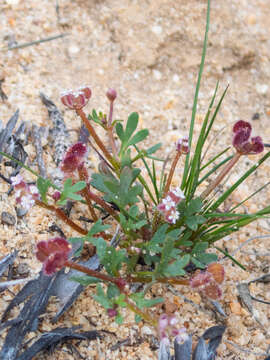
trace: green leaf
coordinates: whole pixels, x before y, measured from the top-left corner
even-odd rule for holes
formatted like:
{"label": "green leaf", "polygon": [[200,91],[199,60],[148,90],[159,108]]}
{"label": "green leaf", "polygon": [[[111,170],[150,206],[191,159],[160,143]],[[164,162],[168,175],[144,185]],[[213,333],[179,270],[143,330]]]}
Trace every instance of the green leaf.
{"label": "green leaf", "polygon": [[124,294],[120,294],[115,300],[114,298],[114,303],[120,306],[120,307],[124,307],[123,308],[127,306],[126,302],[125,301],[125,296]]}
{"label": "green leaf", "polygon": [[115,128],[116,130],[116,132],[118,136],[122,143],[124,142],[125,138],[125,134],[123,129],[123,125],[121,123],[117,123]]}
{"label": "green leaf", "polygon": [[146,155],[147,156],[148,156],[154,153],[161,148],[162,144],[163,143],[159,143],[155,144],[155,145],[151,147],[146,150],[145,149]]}
{"label": "green leaf", "polygon": [[196,243],[192,251],[192,255],[200,253],[204,253],[208,248],[209,245],[208,242],[199,242],[197,243]]}
{"label": "green leaf", "polygon": [[203,224],[206,220],[203,216],[199,215],[197,216],[193,216],[186,218],[186,224],[191,230],[196,231],[198,227],[199,224]]}
{"label": "green leaf", "polygon": [[84,199],[79,195],[75,193],[79,191],[81,191],[84,187],[85,189],[86,184],[84,181],[80,181],[73,185],[72,184],[72,178],[71,180],[70,178],[66,180],[64,184],[64,188],[61,194],[60,199],[57,203],[59,205],[65,205],[67,199],[71,199],[73,200],[80,201]]}
{"label": "green leaf", "polygon": [[128,141],[127,146],[128,147],[132,145],[134,145],[142,141],[149,135],[149,131],[147,129],[143,129],[139,131]]}
{"label": "green leaf", "polygon": [[73,276],[69,278],[69,280],[78,282],[79,283],[84,286],[88,286],[88,285],[101,282],[101,280],[97,278],[90,276],[86,276],[87,275],[83,276]]}
{"label": "green leaf", "polygon": [[197,259],[201,262],[206,265],[210,263],[215,262],[218,260],[218,256],[216,254],[210,253],[200,253],[197,255]]}
{"label": "green leaf", "polygon": [[119,288],[114,284],[110,283],[108,286],[107,290],[107,294],[108,298],[112,299],[113,298],[118,297],[120,294]]}
{"label": "green leaf", "polygon": [[37,187],[39,191],[39,193],[43,202],[45,202],[47,205],[47,192],[50,186],[51,186],[51,182],[50,180],[39,177],[38,176],[37,183]]}
{"label": "green leaf", "polygon": [[142,309],[145,307],[149,308],[163,302],[165,300],[162,298],[146,299],[144,298],[144,294],[143,292],[139,292],[130,295],[131,299],[135,302],[138,307],[138,308]]}
{"label": "green leaf", "polygon": [[128,141],[136,129],[137,127],[139,118],[138,113],[135,112],[129,115],[125,131],[125,142],[129,142]]}
{"label": "green leaf", "polygon": [[164,275],[168,277],[175,276],[181,276],[185,275],[186,272],[185,271],[183,268],[188,265],[188,264],[190,261],[190,255],[186,254],[180,259],[175,261],[171,264],[169,264],[164,272]]}
{"label": "green leaf", "polygon": [[97,284],[97,294],[92,297],[106,309],[112,308],[113,307],[113,303],[109,300],[105,294],[101,285],[99,284]]}
{"label": "green leaf", "polygon": [[112,276],[117,276],[120,269],[121,269],[123,262],[127,262],[126,251],[125,249],[120,250],[116,250],[115,248],[111,246],[107,246],[100,261],[104,266],[107,272]]}
{"label": "green leaf", "polygon": [[143,319],[137,314],[135,314],[135,322],[138,323]]}
{"label": "green leaf", "polygon": [[199,198],[192,199],[189,203],[186,209],[185,210],[185,214],[187,217],[199,212],[200,212],[203,204],[202,200],[198,197]]}
{"label": "green leaf", "polygon": [[165,225],[160,226],[150,241],[147,247],[150,252],[154,253],[158,253],[161,251],[161,247],[158,245],[164,242],[166,234],[166,232],[168,228],[168,224],[163,224]]}
{"label": "green leaf", "polygon": [[89,237],[93,236],[94,235],[104,231],[108,229],[109,227],[110,229],[110,225],[106,224],[104,226],[101,219],[100,219],[95,223],[94,223],[86,236]]}
{"label": "green leaf", "polygon": [[123,324],[123,316],[120,314],[119,310],[117,314],[117,315],[114,320],[115,320],[115,322],[119,325]]}

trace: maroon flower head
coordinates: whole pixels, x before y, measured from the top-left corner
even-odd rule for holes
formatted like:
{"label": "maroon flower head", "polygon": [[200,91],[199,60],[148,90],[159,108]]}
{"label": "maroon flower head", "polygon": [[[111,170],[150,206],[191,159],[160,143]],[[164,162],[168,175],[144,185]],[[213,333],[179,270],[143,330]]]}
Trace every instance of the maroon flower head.
{"label": "maroon flower head", "polygon": [[242,120],[240,120],[235,124],[233,128],[233,132],[234,134],[232,143],[238,153],[243,154],[257,154],[263,151],[264,150],[264,146],[262,140],[263,139],[259,136],[250,138],[252,129],[251,124]]}
{"label": "maroon flower head", "polygon": [[87,153],[87,148],[85,144],[80,142],[78,142],[69,148],[62,162],[60,167],[63,172],[67,174],[71,174],[81,166],[84,160],[84,158]]}
{"label": "maroon flower head", "polygon": [[36,255],[37,259],[43,263],[43,270],[45,274],[49,276],[60,270],[68,259],[68,256],[71,250],[71,246],[66,239],[58,237],[57,238],[53,238],[46,241],[42,241],[37,244],[37,250]]}
{"label": "maroon flower head", "polygon": [[90,88],[85,86],[86,87],[82,87],[76,91],[70,90],[64,91],[61,95],[61,100],[64,105],[73,110],[78,110],[86,106],[91,96],[91,90]]}
{"label": "maroon flower head", "polygon": [[91,98],[92,92],[89,86],[81,86],[78,90],[78,91],[82,91],[84,94],[87,100],[89,100]]}
{"label": "maroon flower head", "polygon": [[114,308],[109,308],[108,310],[107,308],[107,313],[110,318],[112,318],[118,315],[116,314],[118,313],[116,309]]}

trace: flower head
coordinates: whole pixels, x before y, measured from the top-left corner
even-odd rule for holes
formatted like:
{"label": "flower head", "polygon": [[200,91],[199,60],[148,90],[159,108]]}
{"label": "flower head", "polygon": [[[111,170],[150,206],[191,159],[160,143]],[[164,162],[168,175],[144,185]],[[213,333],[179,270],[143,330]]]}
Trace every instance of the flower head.
{"label": "flower head", "polygon": [[188,154],[190,150],[189,145],[189,141],[188,137],[185,137],[181,138],[177,141],[176,148],[177,151],[182,153],[183,154]]}
{"label": "flower head", "polygon": [[168,315],[164,313],[160,315],[158,322],[158,330],[159,336],[161,340],[164,339],[168,338],[168,336],[171,336],[175,337],[180,336],[180,335],[184,337],[185,332],[186,334],[186,329],[184,328],[180,328],[176,325],[178,325],[178,319],[173,315]]}
{"label": "flower head", "polygon": [[68,259],[68,256],[71,250],[71,246],[66,239],[57,237],[47,240],[49,241],[40,241],[37,245],[37,250],[36,255],[37,259],[43,263],[43,272],[49,276],[60,270]]}
{"label": "flower head", "polygon": [[252,128],[251,124],[242,120],[240,120],[234,125],[233,130],[234,135],[233,138],[233,145],[239,154],[257,154],[263,151],[264,150],[264,146],[262,140],[263,139],[259,136],[254,137],[250,138],[252,130]]}
{"label": "flower head", "polygon": [[163,215],[166,221],[172,224],[175,224],[178,219],[180,214],[177,210],[177,206],[180,201],[186,198],[184,194],[180,188],[176,188],[171,190],[170,190],[165,198],[158,204],[157,208]]}
{"label": "flower head", "polygon": [[63,104],[69,108],[74,110],[78,110],[86,106],[90,98],[92,93],[90,87],[86,86],[82,86],[76,91],[70,90],[64,91],[61,95],[61,100]]}
{"label": "flower head", "polygon": [[212,263],[207,266],[206,270],[197,272],[190,280],[190,286],[194,289],[196,289],[212,300],[218,300],[222,295],[222,291],[220,287],[224,280],[225,274],[224,267],[220,264],[216,263]]}
{"label": "flower head", "polygon": [[28,210],[35,204],[35,200],[37,200],[40,198],[38,188],[34,185],[28,185],[20,174],[19,174],[14,177],[11,177],[11,184],[13,185],[15,192],[15,198],[17,203],[21,205],[24,209]]}
{"label": "flower head", "polygon": [[85,144],[80,142],[78,142],[72,146],[68,149],[64,158],[60,166],[61,170],[66,174],[69,175],[71,174],[81,166],[87,153],[87,148]]}

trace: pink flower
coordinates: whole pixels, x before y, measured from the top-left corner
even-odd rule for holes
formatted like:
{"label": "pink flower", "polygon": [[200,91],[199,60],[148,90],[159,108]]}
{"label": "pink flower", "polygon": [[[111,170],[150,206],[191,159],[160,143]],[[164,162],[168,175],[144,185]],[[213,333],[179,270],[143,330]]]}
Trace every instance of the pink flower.
{"label": "pink flower", "polygon": [[190,150],[189,145],[189,141],[188,137],[182,137],[184,138],[180,138],[177,142],[176,147],[177,151],[181,152],[183,154],[188,154]]}
{"label": "pink flower", "polygon": [[186,329],[184,328],[180,328],[176,325],[178,325],[178,319],[173,315],[168,315],[164,313],[160,315],[158,323],[158,330],[159,336],[161,340],[167,338],[169,337],[167,336],[174,336],[172,337],[182,336],[184,337],[185,332],[186,334]]}
{"label": "pink flower", "polygon": [[43,263],[43,272],[49,276],[60,270],[68,259],[68,256],[71,250],[71,246],[66,239],[57,237],[47,240],[49,241],[40,241],[37,245],[37,250],[36,255],[37,259]]}
{"label": "pink flower", "polygon": [[82,165],[85,157],[87,153],[87,147],[84,143],[78,142],[69,148],[60,166],[61,170],[67,175],[70,175]]}
{"label": "pink flower", "polygon": [[11,177],[11,182],[14,187],[15,193],[15,199],[17,203],[21,205],[24,209],[28,210],[35,204],[35,200],[39,200],[40,199],[39,192],[36,186],[34,185],[28,185],[24,180],[22,176],[18,174],[17,176],[13,177]]}
{"label": "pink flower", "polygon": [[70,90],[64,91],[61,95],[61,100],[63,104],[69,108],[74,110],[78,110],[86,106],[90,98],[92,93],[90,87],[86,86],[82,86],[84,87],[80,87],[77,91]]}
{"label": "pink flower", "polygon": [[190,285],[193,289],[197,289],[198,291],[203,293],[204,295],[213,300],[218,300],[222,295],[222,291],[219,285],[223,283],[225,275],[224,267],[220,264],[216,263],[210,263],[204,271],[200,271],[193,276],[190,280]]}
{"label": "pink flower", "polygon": [[180,214],[177,210],[177,206],[178,204],[181,200],[185,199],[185,195],[184,194],[180,188],[176,188],[174,189],[169,191],[166,197],[162,200],[160,204],[158,204],[157,208],[163,215],[166,221],[172,224],[175,224],[178,219]]}
{"label": "pink flower", "polygon": [[257,154],[263,151],[264,150],[264,146],[262,140],[263,139],[259,136],[254,137],[250,138],[252,130],[252,128],[251,124],[242,120],[240,120],[234,125],[233,130],[234,135],[232,143],[238,153],[243,154]]}

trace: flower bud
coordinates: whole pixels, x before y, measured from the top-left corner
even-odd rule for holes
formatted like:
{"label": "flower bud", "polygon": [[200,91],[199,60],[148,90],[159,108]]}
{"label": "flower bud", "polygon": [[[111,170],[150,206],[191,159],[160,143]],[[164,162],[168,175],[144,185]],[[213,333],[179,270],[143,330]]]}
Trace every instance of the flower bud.
{"label": "flower bud", "polygon": [[106,93],[106,95],[109,100],[109,101],[113,102],[116,98],[117,97],[117,93],[115,89],[110,88]]}
{"label": "flower bud", "polygon": [[177,141],[176,148],[177,151],[182,153],[183,154],[188,154],[190,151],[189,145],[189,141],[188,137],[185,137],[181,138]]}

